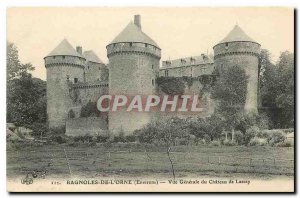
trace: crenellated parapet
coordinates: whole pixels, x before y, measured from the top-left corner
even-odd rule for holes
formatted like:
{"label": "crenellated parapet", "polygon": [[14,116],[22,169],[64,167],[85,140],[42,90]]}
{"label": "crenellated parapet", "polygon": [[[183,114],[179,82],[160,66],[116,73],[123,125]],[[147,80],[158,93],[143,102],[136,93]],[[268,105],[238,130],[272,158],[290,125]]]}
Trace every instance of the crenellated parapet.
{"label": "crenellated parapet", "polygon": [[71,66],[85,68],[85,63],[86,59],[81,57],[75,56],[61,55],[57,55],[55,56],[48,56],[44,58],[45,62],[45,67],[58,66]]}
{"label": "crenellated parapet", "polygon": [[221,43],[214,46],[214,57],[216,58],[228,55],[240,55],[245,54],[254,56],[258,56],[260,52],[260,44],[254,42],[244,41],[237,41],[235,42],[231,42]]}
{"label": "crenellated parapet", "polygon": [[128,54],[147,55],[160,59],[161,57],[161,49],[157,47],[150,44],[144,43],[138,43],[130,42],[128,43],[114,43],[107,46],[107,54],[108,58],[116,54]]}
{"label": "crenellated parapet", "polygon": [[89,83],[85,82],[75,83],[75,84],[73,83],[69,84],[70,87],[74,89],[82,89],[87,88],[108,87],[108,81],[98,81],[94,82],[87,82]]}

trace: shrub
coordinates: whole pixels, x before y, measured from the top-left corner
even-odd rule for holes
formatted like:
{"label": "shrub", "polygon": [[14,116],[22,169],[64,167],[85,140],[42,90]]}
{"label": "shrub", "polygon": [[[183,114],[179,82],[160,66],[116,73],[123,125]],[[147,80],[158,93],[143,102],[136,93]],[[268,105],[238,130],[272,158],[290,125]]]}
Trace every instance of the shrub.
{"label": "shrub", "polygon": [[268,139],[268,143],[273,146],[277,144],[278,143],[283,142],[285,141],[285,137],[283,133],[279,131],[274,131],[276,132],[272,133]]}
{"label": "shrub", "polygon": [[213,140],[210,144],[213,146],[220,146],[221,144],[221,142],[219,141]]}
{"label": "shrub", "polygon": [[269,131],[268,133],[268,130],[261,130],[263,131],[259,131],[257,134],[257,137],[262,138],[266,138],[267,140],[270,136],[271,135]]}
{"label": "shrub", "polygon": [[99,143],[103,143],[107,142],[107,141],[109,138],[109,136],[98,135],[97,137],[96,135],[96,142]]}
{"label": "shrub", "polygon": [[71,118],[75,118],[75,112],[71,109],[69,112],[69,117]]}
{"label": "shrub", "polygon": [[211,141],[211,139],[209,135],[207,134],[205,134],[203,138],[206,144],[209,144]]}
{"label": "shrub", "polygon": [[87,105],[82,106],[80,114],[80,117],[93,117],[98,116],[99,112],[97,109],[97,103],[95,102],[91,102],[91,101],[86,104]]}
{"label": "shrub", "polygon": [[32,135],[35,137],[39,137],[44,136],[47,134],[48,128],[46,123],[34,123],[31,125],[25,127],[27,127],[33,131]]}
{"label": "shrub", "polygon": [[158,87],[165,93],[169,95],[181,95],[184,93],[185,85],[184,80],[183,82],[182,78],[172,77],[158,77],[156,80]]}
{"label": "shrub", "polygon": [[242,132],[240,131],[235,131],[234,135],[234,139],[238,145],[240,145],[244,144],[244,136]]}
{"label": "shrub", "polygon": [[260,142],[258,138],[256,137],[255,137],[251,139],[248,144],[250,146],[256,146],[260,145]]}
{"label": "shrub", "polygon": [[230,140],[224,140],[223,143],[223,145],[228,146],[232,146],[236,145],[236,143]]}
{"label": "shrub", "polygon": [[52,135],[52,139],[51,137],[52,141],[53,141],[59,144],[67,143],[66,142],[66,138],[64,136],[60,135],[54,135],[53,137]]}
{"label": "shrub", "polygon": [[60,127],[51,128],[50,133],[51,131],[51,135],[52,134],[60,135],[65,134],[65,129],[66,131],[65,126],[62,126]]}
{"label": "shrub", "polygon": [[125,136],[125,141],[128,142],[135,142],[136,140],[136,136],[132,135],[127,135],[129,136]]}
{"label": "shrub", "polygon": [[259,128],[255,126],[253,126],[248,129],[246,131],[244,135],[244,142],[246,145],[250,143],[250,140],[256,136],[259,132]]}
{"label": "shrub", "polygon": [[275,145],[278,147],[292,147],[292,146],[291,142],[285,141],[284,142],[280,142]]}

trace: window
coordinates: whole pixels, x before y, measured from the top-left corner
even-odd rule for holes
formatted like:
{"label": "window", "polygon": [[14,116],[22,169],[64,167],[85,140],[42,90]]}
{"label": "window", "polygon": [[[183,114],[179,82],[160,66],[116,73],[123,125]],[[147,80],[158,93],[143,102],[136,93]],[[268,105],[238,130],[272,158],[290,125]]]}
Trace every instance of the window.
{"label": "window", "polygon": [[165,70],[165,77],[168,77],[168,70]]}
{"label": "window", "polygon": [[152,78],[152,86],[154,86],[154,80]]}
{"label": "window", "polygon": [[190,70],[190,76],[193,77],[193,67],[191,67]]}
{"label": "window", "polygon": [[227,48],[229,44],[227,43],[225,43],[225,45]]}
{"label": "window", "polygon": [[224,68],[224,64],[222,63],[220,67],[221,70],[225,69]]}
{"label": "window", "polygon": [[89,65],[88,68],[89,70]]}
{"label": "window", "polygon": [[154,68],[153,63],[152,65],[152,71]]}
{"label": "window", "polygon": [[128,44],[131,46],[129,47],[132,47],[132,43]]}
{"label": "window", "polygon": [[67,81],[69,81],[69,75],[67,75]]}
{"label": "window", "polygon": [[74,78],[74,83],[78,83],[78,78]]}
{"label": "window", "polygon": [[148,44],[145,44],[145,47],[148,47]]}
{"label": "window", "polygon": [[57,58],[55,57],[57,56],[53,56],[53,59]]}
{"label": "window", "polygon": [[62,56],[63,59],[65,59],[65,56]]}

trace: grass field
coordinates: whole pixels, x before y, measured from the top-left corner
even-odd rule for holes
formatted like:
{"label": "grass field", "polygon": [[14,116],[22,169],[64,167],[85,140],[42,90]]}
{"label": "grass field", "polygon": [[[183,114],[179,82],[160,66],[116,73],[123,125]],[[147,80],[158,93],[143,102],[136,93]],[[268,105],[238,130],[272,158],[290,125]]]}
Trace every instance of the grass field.
{"label": "grass field", "polygon": [[210,147],[202,146],[192,147],[184,146],[172,148],[169,159],[165,148],[145,149],[118,148],[114,146],[110,148],[101,146],[91,147],[74,147],[59,145],[48,145],[43,147],[16,149],[7,149],[7,176],[10,178],[25,175],[34,171],[39,172],[46,171],[47,177],[63,177],[78,176],[86,178],[126,176],[141,176],[145,175],[156,176],[160,176],[172,178],[171,160],[174,166],[174,170],[176,177],[183,177],[187,175],[221,175],[244,174],[262,176],[266,175],[271,176],[283,175],[290,176],[294,175],[294,147],[242,147],[238,146],[226,147]]}

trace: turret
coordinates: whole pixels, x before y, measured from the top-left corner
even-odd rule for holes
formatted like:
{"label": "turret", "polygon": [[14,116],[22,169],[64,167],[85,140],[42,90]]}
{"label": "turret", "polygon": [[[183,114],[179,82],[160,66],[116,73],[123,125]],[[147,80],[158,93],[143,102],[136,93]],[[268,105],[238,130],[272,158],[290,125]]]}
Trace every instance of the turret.
{"label": "turret", "polygon": [[72,105],[72,100],[70,96],[70,84],[74,83],[83,82],[84,78],[83,77],[86,59],[72,47],[70,43],[65,39],[53,50],[53,51],[44,58],[45,62],[45,66],[47,71],[47,111],[49,127],[52,128],[60,128],[65,126],[65,121],[68,116],[69,109]]}
{"label": "turret", "polygon": [[233,29],[224,39],[214,46],[214,63],[217,70],[220,75],[222,75],[222,70],[232,66],[239,66],[245,69],[246,73],[249,77],[247,87],[247,93],[246,98],[245,109],[247,112],[252,111],[257,111],[258,87],[258,69],[260,48],[260,44],[255,41],[248,36],[237,24]]}
{"label": "turret", "polygon": [[[110,95],[119,95],[123,94],[130,95],[137,95],[135,94],[144,95],[155,93],[156,88],[156,84],[155,80],[159,73],[159,63],[161,56],[161,50],[155,42],[141,30],[141,19],[139,15],[136,15],[134,19],[134,23],[130,22],[124,29],[107,47],[107,56],[109,59],[109,91]],[[118,131],[122,130],[129,133],[136,129],[138,129],[150,121],[149,115],[133,112],[119,112],[110,114],[109,129],[112,131]]]}

